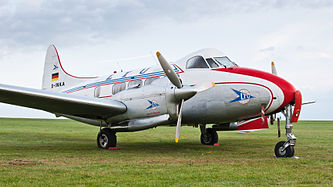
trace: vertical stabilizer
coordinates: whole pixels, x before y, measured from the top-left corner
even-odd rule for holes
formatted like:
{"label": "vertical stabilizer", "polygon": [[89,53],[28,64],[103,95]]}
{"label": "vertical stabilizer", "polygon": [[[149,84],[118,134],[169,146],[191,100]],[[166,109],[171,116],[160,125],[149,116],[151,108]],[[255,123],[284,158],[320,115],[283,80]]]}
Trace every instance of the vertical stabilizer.
{"label": "vertical stabilizer", "polygon": [[97,78],[95,77],[78,77],[71,75],[64,70],[61,64],[59,56],[57,51],[54,45],[50,45],[47,50],[46,56],[45,59],[44,71],[42,85],[42,89],[57,92],[63,91],[63,90],[74,86],[79,84],[80,83],[92,78]]}

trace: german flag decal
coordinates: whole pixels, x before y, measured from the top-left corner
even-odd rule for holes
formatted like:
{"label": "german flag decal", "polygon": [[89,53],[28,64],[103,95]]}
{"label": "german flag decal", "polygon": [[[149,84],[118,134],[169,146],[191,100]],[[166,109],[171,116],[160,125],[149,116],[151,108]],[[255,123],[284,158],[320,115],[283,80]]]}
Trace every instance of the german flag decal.
{"label": "german flag decal", "polygon": [[55,81],[59,80],[59,73],[56,73],[52,74],[52,81]]}

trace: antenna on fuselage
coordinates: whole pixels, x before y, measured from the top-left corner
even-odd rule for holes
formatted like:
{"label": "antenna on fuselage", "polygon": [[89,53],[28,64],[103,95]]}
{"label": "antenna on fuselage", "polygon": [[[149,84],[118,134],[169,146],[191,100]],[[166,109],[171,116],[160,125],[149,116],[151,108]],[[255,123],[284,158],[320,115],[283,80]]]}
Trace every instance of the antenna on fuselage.
{"label": "antenna on fuselage", "polygon": [[122,71],[123,73],[123,70],[120,65],[118,61],[116,61],[116,63],[121,73]]}

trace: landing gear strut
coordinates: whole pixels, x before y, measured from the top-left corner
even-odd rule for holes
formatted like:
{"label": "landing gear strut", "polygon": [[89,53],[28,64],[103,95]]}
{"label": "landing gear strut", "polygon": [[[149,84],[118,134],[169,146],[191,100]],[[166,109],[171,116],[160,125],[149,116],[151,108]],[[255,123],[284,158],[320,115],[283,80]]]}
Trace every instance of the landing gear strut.
{"label": "landing gear strut", "polygon": [[206,128],[206,125],[200,125],[201,134],[200,139],[202,144],[205,145],[213,145],[217,143],[218,141],[218,135],[216,131],[217,130],[215,130],[211,128]]}
{"label": "landing gear strut", "polygon": [[276,144],[275,149],[275,153],[276,157],[293,157],[294,155],[294,147],[296,143],[296,138],[294,134],[292,132],[293,126],[291,122],[293,111],[292,105],[288,105],[285,110],[282,111],[286,119],[286,123],[285,127],[286,131],[287,141],[281,141]]}
{"label": "landing gear strut", "polygon": [[111,130],[110,128],[104,128],[100,130],[97,136],[97,144],[99,148],[106,149],[112,148],[116,147],[117,141],[116,132]]}

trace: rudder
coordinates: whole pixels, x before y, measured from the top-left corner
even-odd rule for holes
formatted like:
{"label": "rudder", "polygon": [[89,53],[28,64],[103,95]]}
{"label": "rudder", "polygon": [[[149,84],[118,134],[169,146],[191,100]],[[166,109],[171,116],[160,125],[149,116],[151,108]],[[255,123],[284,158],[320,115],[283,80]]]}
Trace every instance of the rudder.
{"label": "rudder", "polygon": [[71,75],[64,70],[61,64],[61,63],[57,50],[54,45],[50,45],[47,50],[46,56],[45,59],[44,71],[42,83],[42,89],[44,90],[48,90],[56,92],[60,92],[67,88],[73,87],[74,86],[80,83],[92,78],[97,78],[95,77],[78,77]]}

